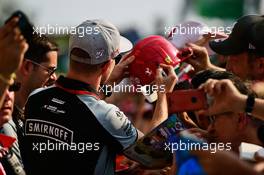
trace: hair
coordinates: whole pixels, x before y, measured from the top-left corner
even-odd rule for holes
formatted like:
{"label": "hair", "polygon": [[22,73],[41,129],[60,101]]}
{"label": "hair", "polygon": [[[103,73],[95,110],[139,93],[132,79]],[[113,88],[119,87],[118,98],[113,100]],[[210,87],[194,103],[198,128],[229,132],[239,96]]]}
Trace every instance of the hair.
{"label": "hair", "polygon": [[40,35],[34,34],[32,39],[29,43],[29,48],[25,54],[24,58],[38,63],[46,62],[46,54],[51,51],[58,51],[58,45],[52,40],[46,36],[44,35],[38,36]]}
{"label": "hair", "polygon": [[72,69],[79,72],[89,73],[93,73],[99,70],[100,70],[100,68],[104,66],[108,61],[107,61],[103,63],[97,64],[95,65],[82,63],[75,61],[72,58],[71,60],[72,55],[77,56],[75,57],[87,58],[87,59],[91,58],[89,54],[85,51],[79,48],[73,48],[70,53],[70,69]]}
{"label": "hair", "polygon": [[223,71],[209,70],[205,70],[197,73],[193,78],[191,82],[194,88],[198,88],[201,84],[205,83],[208,79],[216,79],[218,80],[227,79],[231,80],[240,93],[247,95],[253,93],[253,91],[248,88],[241,79],[232,73],[231,72]]}
{"label": "hair", "polygon": [[[209,70],[205,70],[197,73],[193,78],[191,82],[194,88],[198,88],[201,84],[205,83],[208,79],[218,79],[216,80],[228,79],[232,81],[234,85],[238,90],[241,93],[245,95],[253,94],[256,98],[257,96],[257,95],[254,91],[250,89],[248,84],[251,82],[244,83],[241,79],[230,72],[224,71]],[[251,122],[250,123],[256,128],[257,128],[258,135],[260,135],[260,132],[263,136],[264,130],[264,121],[261,120],[249,115],[247,115],[250,119]],[[259,137],[259,138],[264,144],[264,137]]]}

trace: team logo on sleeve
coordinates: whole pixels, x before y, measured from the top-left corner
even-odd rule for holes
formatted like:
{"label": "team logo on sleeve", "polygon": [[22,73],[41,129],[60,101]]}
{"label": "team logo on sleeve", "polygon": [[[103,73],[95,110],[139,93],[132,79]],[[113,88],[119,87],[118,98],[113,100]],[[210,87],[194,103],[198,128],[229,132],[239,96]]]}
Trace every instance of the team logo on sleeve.
{"label": "team logo on sleeve", "polygon": [[124,113],[118,110],[116,112],[115,110],[116,117],[120,120],[121,124],[121,128],[127,136],[129,136],[133,135],[133,126],[126,116],[125,115]]}
{"label": "team logo on sleeve", "polygon": [[129,136],[133,135],[133,127],[131,123],[130,122],[126,122],[128,123],[125,123],[122,127],[127,136]]}
{"label": "team logo on sleeve", "polygon": [[119,111],[115,111],[116,115],[116,117],[120,120],[122,120],[125,116],[123,112]]}

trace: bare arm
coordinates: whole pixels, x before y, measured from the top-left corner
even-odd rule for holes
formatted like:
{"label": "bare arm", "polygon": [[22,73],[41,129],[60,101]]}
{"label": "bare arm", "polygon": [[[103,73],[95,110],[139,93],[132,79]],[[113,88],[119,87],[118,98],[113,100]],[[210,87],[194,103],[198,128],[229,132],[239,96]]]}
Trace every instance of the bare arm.
{"label": "bare arm", "polygon": [[264,100],[262,99],[255,99],[255,103],[252,113],[252,115],[260,119],[264,120]]}
{"label": "bare arm", "polygon": [[193,51],[193,55],[192,57],[187,59],[186,62],[190,64],[194,67],[195,72],[201,71],[202,70],[211,69],[221,71],[225,71],[225,69],[218,67],[214,65],[210,62],[210,58],[209,57],[206,48],[204,47],[199,46],[195,44],[188,43],[187,46],[191,48]]}
{"label": "bare arm", "polygon": [[[157,69],[156,78],[156,82],[159,87],[160,87],[158,93],[158,100],[157,100],[153,116],[151,123],[149,127],[149,131],[151,130],[157,126],[168,118],[168,108],[166,94],[167,93],[172,91],[177,81],[177,77],[172,66],[161,64],[161,67]],[[168,75],[165,77],[162,76],[162,69],[166,69],[168,71]]]}
{"label": "bare arm", "polygon": [[[254,107],[252,113],[253,116],[262,120],[264,120],[264,100],[262,99],[256,98],[255,101]],[[237,103],[238,104],[234,106],[235,108],[233,109],[237,112],[245,112],[247,96],[241,94],[241,96],[238,96]]]}

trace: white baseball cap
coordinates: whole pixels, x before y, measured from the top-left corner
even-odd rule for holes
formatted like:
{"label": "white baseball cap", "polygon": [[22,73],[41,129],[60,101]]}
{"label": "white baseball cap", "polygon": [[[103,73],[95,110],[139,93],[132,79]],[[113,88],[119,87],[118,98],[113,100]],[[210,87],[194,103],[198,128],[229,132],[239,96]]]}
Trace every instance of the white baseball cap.
{"label": "white baseball cap", "polygon": [[[180,49],[184,48],[187,43],[195,43],[201,39],[202,39],[204,35],[208,34],[212,34],[210,35],[212,39],[221,38],[225,38],[228,36],[224,33],[216,32],[212,33],[212,32],[208,26],[204,24],[198,22],[192,21],[186,21],[188,22],[181,23],[175,26],[168,36],[169,41],[177,48]],[[216,53],[210,49],[212,48],[209,47],[209,42],[207,42],[204,46],[207,50],[209,55],[212,55]]]}
{"label": "white baseball cap", "polygon": [[[75,61],[87,64],[99,64],[105,62],[110,59],[116,57],[120,53],[126,52],[132,49],[133,45],[129,40],[121,36],[117,28],[113,24],[109,22],[104,20],[100,20],[96,19],[97,20],[87,20],[82,23],[76,27],[76,33],[70,34],[69,45],[69,52],[71,53],[72,49],[78,48],[83,50],[89,54],[89,58],[83,58],[72,54],[71,59]],[[82,33],[78,33],[78,31],[82,31]]]}

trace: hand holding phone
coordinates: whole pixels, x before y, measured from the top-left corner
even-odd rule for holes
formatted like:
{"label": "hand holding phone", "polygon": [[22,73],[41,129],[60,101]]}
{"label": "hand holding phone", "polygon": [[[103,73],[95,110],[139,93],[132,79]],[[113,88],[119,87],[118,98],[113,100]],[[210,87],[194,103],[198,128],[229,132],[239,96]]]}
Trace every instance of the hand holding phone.
{"label": "hand holding phone", "polygon": [[5,24],[7,23],[12,19],[16,17],[19,19],[18,24],[18,26],[22,34],[27,41],[28,42],[30,42],[32,40],[34,29],[33,31],[33,26],[29,21],[27,17],[23,12],[18,10],[19,11],[14,12],[5,22]]}

